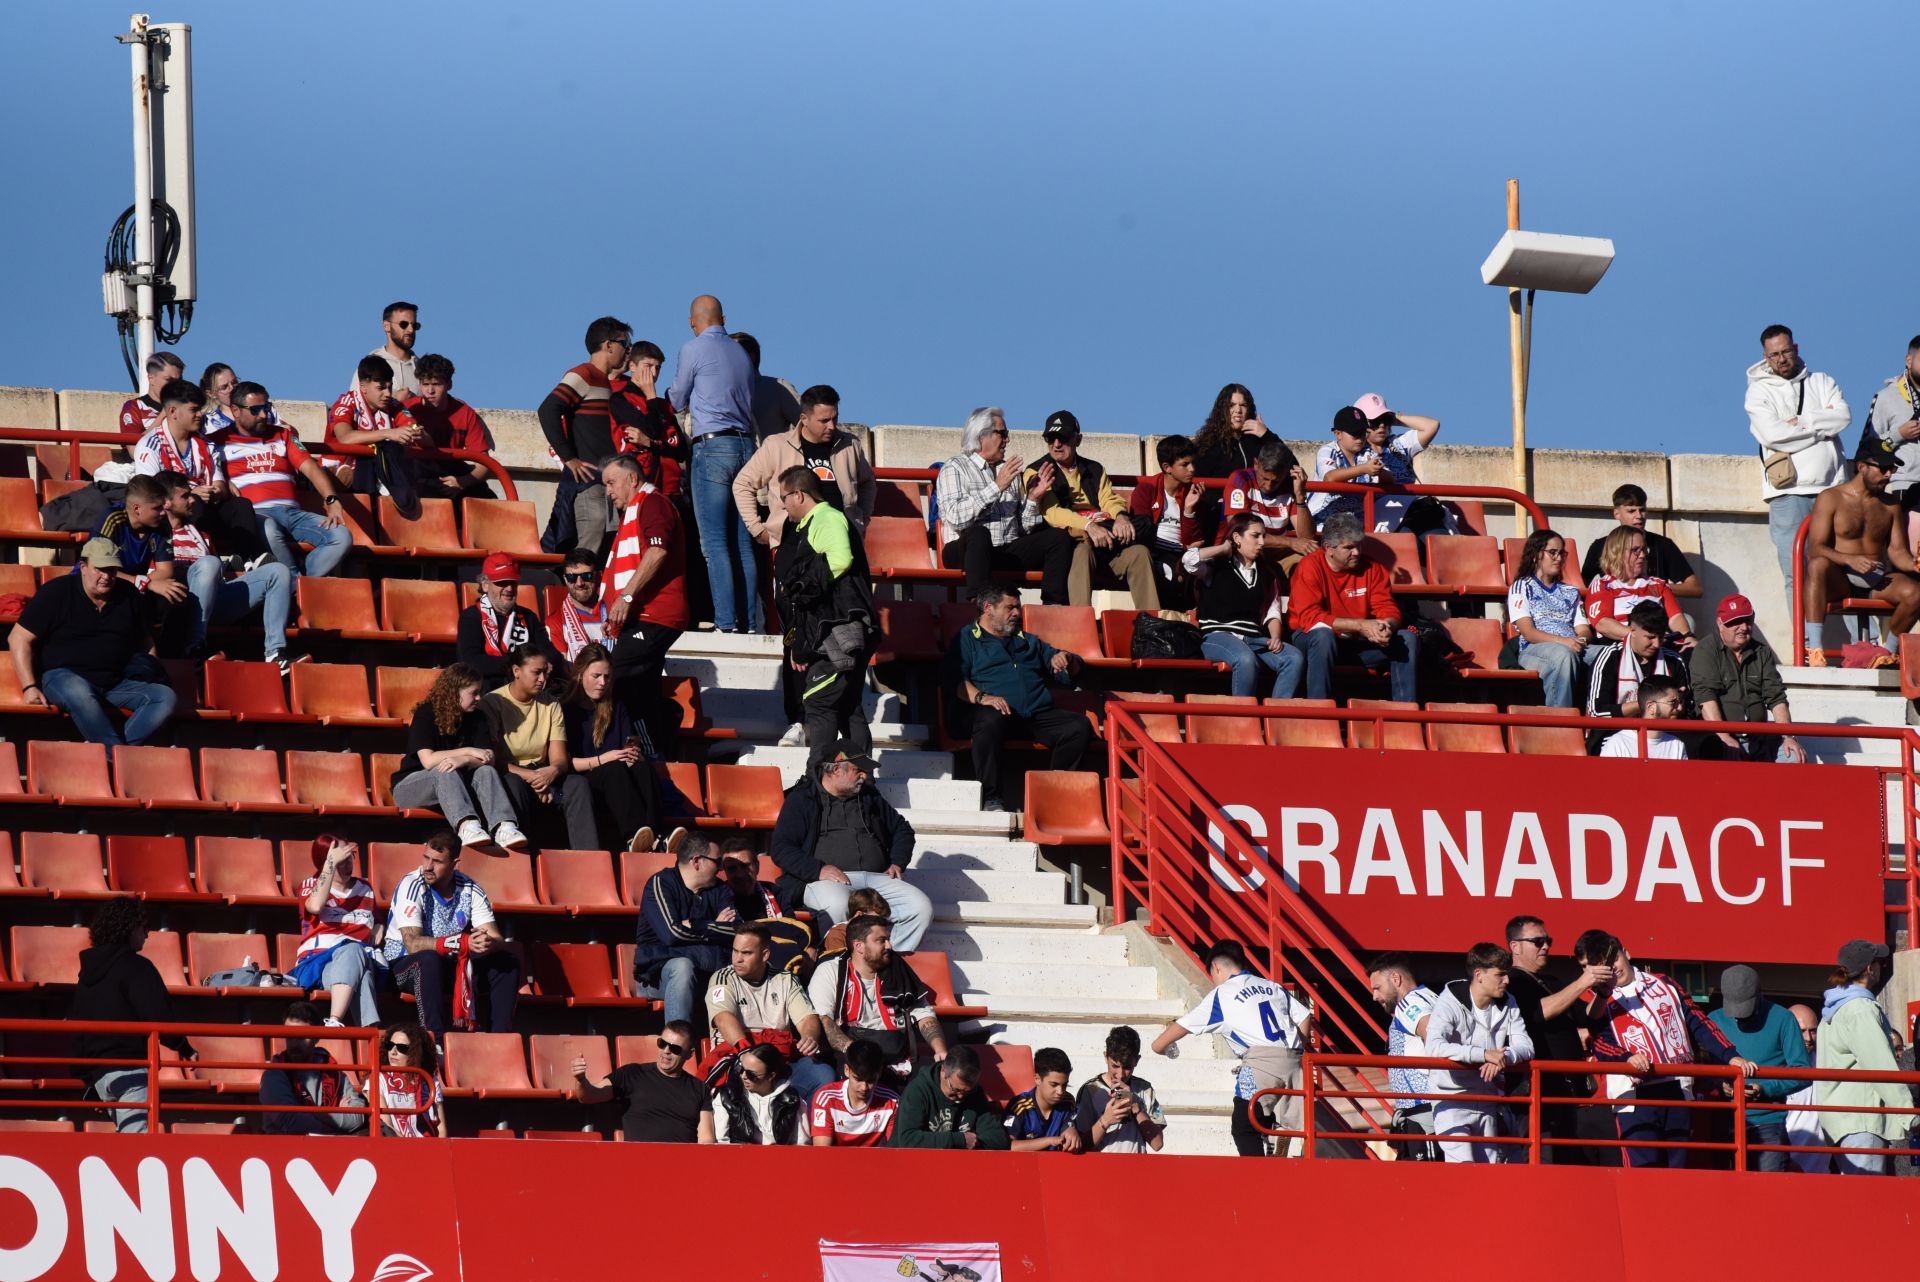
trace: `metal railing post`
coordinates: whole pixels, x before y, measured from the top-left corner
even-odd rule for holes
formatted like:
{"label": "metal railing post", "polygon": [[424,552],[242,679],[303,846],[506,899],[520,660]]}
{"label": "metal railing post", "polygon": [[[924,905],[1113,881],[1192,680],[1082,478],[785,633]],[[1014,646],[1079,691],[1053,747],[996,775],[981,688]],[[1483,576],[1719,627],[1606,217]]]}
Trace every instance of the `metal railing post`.
{"label": "metal railing post", "polygon": [[1123,720],[1127,714],[1114,712],[1107,718],[1108,777],[1107,782],[1110,841],[1110,856],[1112,867],[1112,894],[1113,925],[1120,926],[1126,920],[1126,900],[1124,877],[1126,842],[1120,807],[1121,786],[1120,775],[1123,757],[1119,742],[1129,731]]}
{"label": "metal railing post", "polygon": [[1542,1164],[1543,1158],[1542,1127],[1543,1108],[1542,1103],[1542,1073],[1530,1063],[1529,1068],[1529,1129],[1528,1164],[1535,1166]]}
{"label": "metal railing post", "polygon": [[159,1133],[160,1099],[161,1086],[159,1058],[160,1039],[158,1030],[149,1030],[147,1040],[147,1125],[149,1134]]}
{"label": "metal railing post", "polygon": [[1302,1073],[1303,1157],[1317,1157],[1316,1092],[1318,1068],[1315,1064]]}
{"label": "metal railing post", "polygon": [[1734,1167],[1736,1171],[1745,1171],[1748,1165],[1746,1113],[1746,1086],[1749,1079],[1742,1075],[1732,1077]]}

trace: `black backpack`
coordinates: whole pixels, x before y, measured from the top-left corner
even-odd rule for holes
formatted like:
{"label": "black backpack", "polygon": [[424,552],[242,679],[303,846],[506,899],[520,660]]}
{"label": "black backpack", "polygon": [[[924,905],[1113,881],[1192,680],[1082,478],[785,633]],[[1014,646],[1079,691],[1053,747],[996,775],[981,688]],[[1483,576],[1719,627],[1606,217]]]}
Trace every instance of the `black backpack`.
{"label": "black backpack", "polygon": [[1200,630],[1192,624],[1181,620],[1168,620],[1143,612],[1135,620],[1129,656],[1135,659],[1203,659]]}

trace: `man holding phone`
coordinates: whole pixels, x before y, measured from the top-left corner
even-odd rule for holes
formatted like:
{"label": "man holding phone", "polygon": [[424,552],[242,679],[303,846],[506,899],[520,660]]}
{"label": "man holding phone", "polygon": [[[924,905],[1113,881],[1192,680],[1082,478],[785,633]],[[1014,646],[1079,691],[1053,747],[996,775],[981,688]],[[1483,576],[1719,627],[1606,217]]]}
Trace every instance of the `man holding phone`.
{"label": "man holding phone", "polygon": [[1141,1153],[1160,1150],[1164,1143],[1165,1120],[1151,1084],[1133,1073],[1142,1052],[1138,1031],[1125,1025],[1111,1029],[1104,1047],[1105,1070],[1082,1086],[1078,1095],[1074,1124],[1086,1139],[1088,1151],[1100,1153]]}

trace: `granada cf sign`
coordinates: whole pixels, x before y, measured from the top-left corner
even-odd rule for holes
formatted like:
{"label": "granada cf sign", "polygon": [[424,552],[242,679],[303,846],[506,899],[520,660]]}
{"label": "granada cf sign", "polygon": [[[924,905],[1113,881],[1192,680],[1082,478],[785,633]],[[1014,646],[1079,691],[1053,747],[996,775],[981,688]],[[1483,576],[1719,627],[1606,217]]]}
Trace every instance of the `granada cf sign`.
{"label": "granada cf sign", "polygon": [[1266,857],[1267,868],[1229,857],[1218,843],[1208,859],[1214,879],[1229,891],[1262,900],[1275,874],[1363,948],[1455,953],[1480,940],[1498,940],[1507,918],[1523,912],[1541,915],[1564,939],[1592,926],[1608,929],[1648,957],[1805,963],[1827,959],[1849,938],[1883,936],[1884,796],[1878,772],[1862,767],[1558,758],[1485,754],[1338,751],[1210,745],[1167,746],[1172,756]]}

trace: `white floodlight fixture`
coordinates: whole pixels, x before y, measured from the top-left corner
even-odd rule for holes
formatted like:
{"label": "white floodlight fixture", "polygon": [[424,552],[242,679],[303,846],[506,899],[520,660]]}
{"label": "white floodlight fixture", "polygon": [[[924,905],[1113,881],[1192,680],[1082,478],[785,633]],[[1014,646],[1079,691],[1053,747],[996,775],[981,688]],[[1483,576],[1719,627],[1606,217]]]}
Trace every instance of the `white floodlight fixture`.
{"label": "white floodlight fixture", "polygon": [[1480,268],[1484,284],[1519,289],[1586,294],[1603,278],[1614,258],[1614,242],[1605,238],[1564,235],[1510,228],[1500,239]]}

